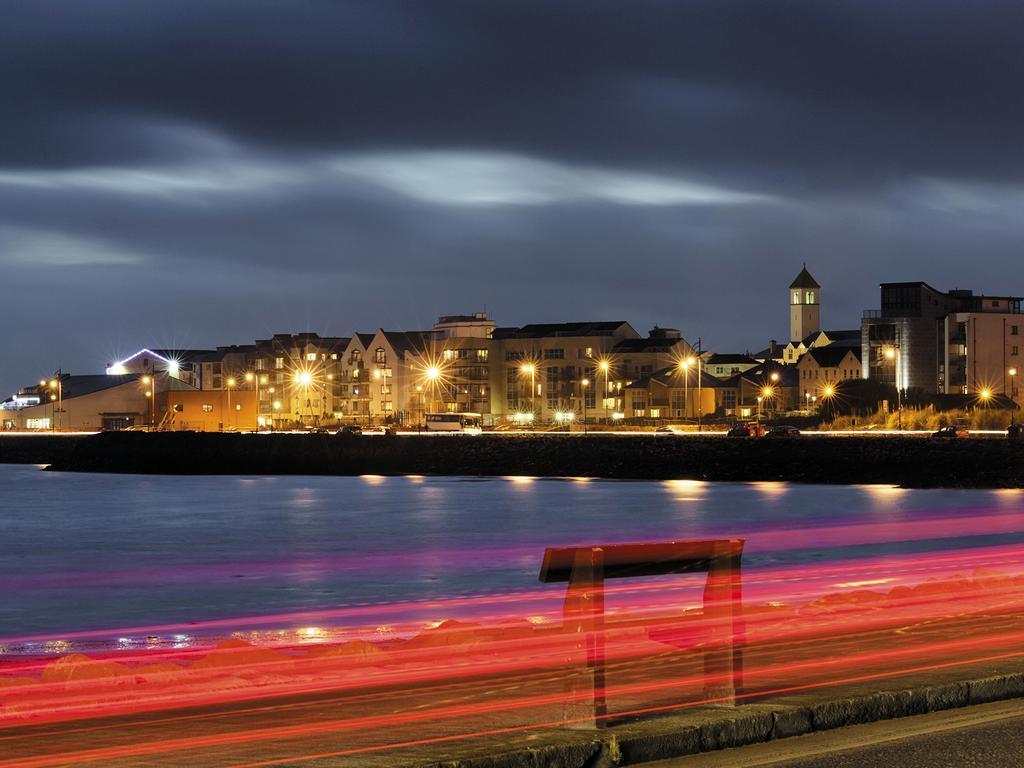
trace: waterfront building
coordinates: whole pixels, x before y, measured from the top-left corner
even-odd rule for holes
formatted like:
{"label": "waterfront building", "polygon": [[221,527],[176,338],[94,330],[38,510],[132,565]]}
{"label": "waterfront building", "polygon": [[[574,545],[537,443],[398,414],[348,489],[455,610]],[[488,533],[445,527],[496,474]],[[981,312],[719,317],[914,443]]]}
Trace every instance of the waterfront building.
{"label": "waterfront building", "polygon": [[643,376],[626,384],[622,400],[622,413],[624,418],[652,420],[695,419],[699,416],[709,417],[715,415],[724,402],[723,381],[703,370],[698,374],[696,365],[683,367],[677,364]]}
{"label": "waterfront building", "polygon": [[158,394],[157,410],[160,415],[157,424],[160,430],[172,430],[213,432],[218,431],[252,431],[273,425],[257,414],[257,393],[253,390],[235,390],[231,389],[207,390],[184,390],[168,390]]}
{"label": "waterfront building", "polygon": [[257,395],[257,417],[280,428],[296,424],[311,426],[336,422],[340,415],[336,396],[340,382],[341,358],[350,340],[346,337],[324,337],[314,332],[302,332],[295,334],[282,333],[244,345],[221,346],[202,363],[202,389],[210,390],[254,391]]}
{"label": "waterfront building", "polygon": [[860,348],[837,344],[812,348],[802,355],[796,365],[798,373],[800,402],[807,408],[824,397],[834,395],[835,388],[844,382],[860,379],[862,372]]}
{"label": "waterfront building", "polygon": [[[161,371],[147,374],[139,373],[82,375],[63,374],[21,389],[19,393],[0,404],[4,430],[48,430],[81,431],[117,430],[135,427],[147,427],[160,421],[162,414],[159,405],[159,397],[170,388],[192,389],[188,385]],[[152,402],[155,395],[158,399],[157,403]]]}
{"label": "waterfront building", "polygon": [[940,291],[923,282],[881,283],[880,310],[865,310],[861,331],[861,355],[862,375],[896,387],[905,392],[912,389],[931,394],[957,394],[976,395],[984,391],[1007,395],[1018,401],[1020,395],[1011,372],[1021,367],[1021,330],[1024,324],[1020,297],[975,295],[971,290]]}
{"label": "waterfront building", "polygon": [[795,365],[783,365],[768,361],[725,380],[721,384],[721,402],[723,415],[741,418],[754,418],[759,413],[763,416],[775,413],[797,410],[799,406],[799,375]]}

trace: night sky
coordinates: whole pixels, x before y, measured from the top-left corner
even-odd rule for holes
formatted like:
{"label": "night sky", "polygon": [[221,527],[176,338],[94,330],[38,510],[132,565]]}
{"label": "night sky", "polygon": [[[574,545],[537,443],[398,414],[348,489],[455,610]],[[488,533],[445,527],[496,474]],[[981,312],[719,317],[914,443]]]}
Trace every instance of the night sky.
{"label": "night sky", "polygon": [[877,307],[879,281],[915,280],[994,293],[1024,293],[1024,3],[975,0],[596,2],[470,0],[466,2],[134,0],[6,0],[0,9],[0,260],[2,270],[0,390],[4,395],[60,367],[78,373],[100,372],[109,360],[143,346],[207,347],[308,329],[325,334],[429,327],[438,314],[487,309],[499,324],[626,318],[642,333],[658,322],[719,351],[755,350],[788,337],[787,286],[804,261],[823,287],[823,325],[857,328],[863,308]]}

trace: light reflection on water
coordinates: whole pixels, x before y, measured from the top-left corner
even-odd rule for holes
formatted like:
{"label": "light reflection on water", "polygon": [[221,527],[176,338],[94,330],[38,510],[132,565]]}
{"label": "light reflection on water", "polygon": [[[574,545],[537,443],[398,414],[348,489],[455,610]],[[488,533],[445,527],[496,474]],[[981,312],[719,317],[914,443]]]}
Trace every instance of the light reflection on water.
{"label": "light reflection on water", "polygon": [[[5,496],[0,522],[0,657],[12,638],[47,634],[46,641],[26,650],[37,653],[62,649],[60,633],[102,628],[180,625],[180,629],[119,638],[122,647],[183,647],[199,641],[187,623],[350,606],[535,589],[544,547],[711,537],[746,538],[744,564],[784,564],[931,550],[957,545],[1024,541],[1024,495],[1018,491],[906,490],[884,486],[810,486],[776,482],[714,483],[692,480],[621,482],[574,478],[296,477],[238,478],[65,474],[41,472],[32,466],[0,466]],[[332,638],[332,628],[308,623],[298,627],[250,630],[310,643]],[[842,532],[851,526],[904,522],[912,527],[889,540],[851,538]],[[963,530],[931,531],[922,541],[913,541],[913,524],[938,516],[964,520]],[[966,522],[978,515],[1000,516],[1000,526],[974,529]],[[442,620],[433,608],[424,621]],[[379,627],[382,637],[393,630],[386,622]]]}

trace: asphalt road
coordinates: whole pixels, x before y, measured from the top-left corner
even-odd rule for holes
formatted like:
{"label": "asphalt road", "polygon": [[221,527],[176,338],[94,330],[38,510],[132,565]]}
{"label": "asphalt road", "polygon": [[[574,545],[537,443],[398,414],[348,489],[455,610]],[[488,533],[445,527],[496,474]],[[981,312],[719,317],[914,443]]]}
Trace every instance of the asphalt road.
{"label": "asphalt road", "polygon": [[862,725],[697,756],[649,763],[650,768],[758,768],[763,765],[778,768],[862,768],[866,766],[890,766],[902,768],[1018,768],[1024,764],[1024,701],[1014,700]]}

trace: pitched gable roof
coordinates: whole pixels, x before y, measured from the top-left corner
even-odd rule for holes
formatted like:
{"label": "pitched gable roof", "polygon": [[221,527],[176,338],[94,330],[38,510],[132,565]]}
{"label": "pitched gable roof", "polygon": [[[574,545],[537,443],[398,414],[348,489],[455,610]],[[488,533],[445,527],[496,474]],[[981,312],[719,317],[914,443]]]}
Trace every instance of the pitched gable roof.
{"label": "pitched gable roof", "polygon": [[789,287],[792,289],[794,288],[803,289],[818,289],[821,287],[814,279],[807,270],[805,264],[801,271],[794,280]]}
{"label": "pitched gable roof", "polygon": [[847,355],[853,355],[856,360],[860,361],[861,357],[859,347],[854,347],[839,345],[827,345],[829,346],[818,347],[810,349],[804,356],[810,356],[819,367],[830,368],[836,367],[845,359]]}

